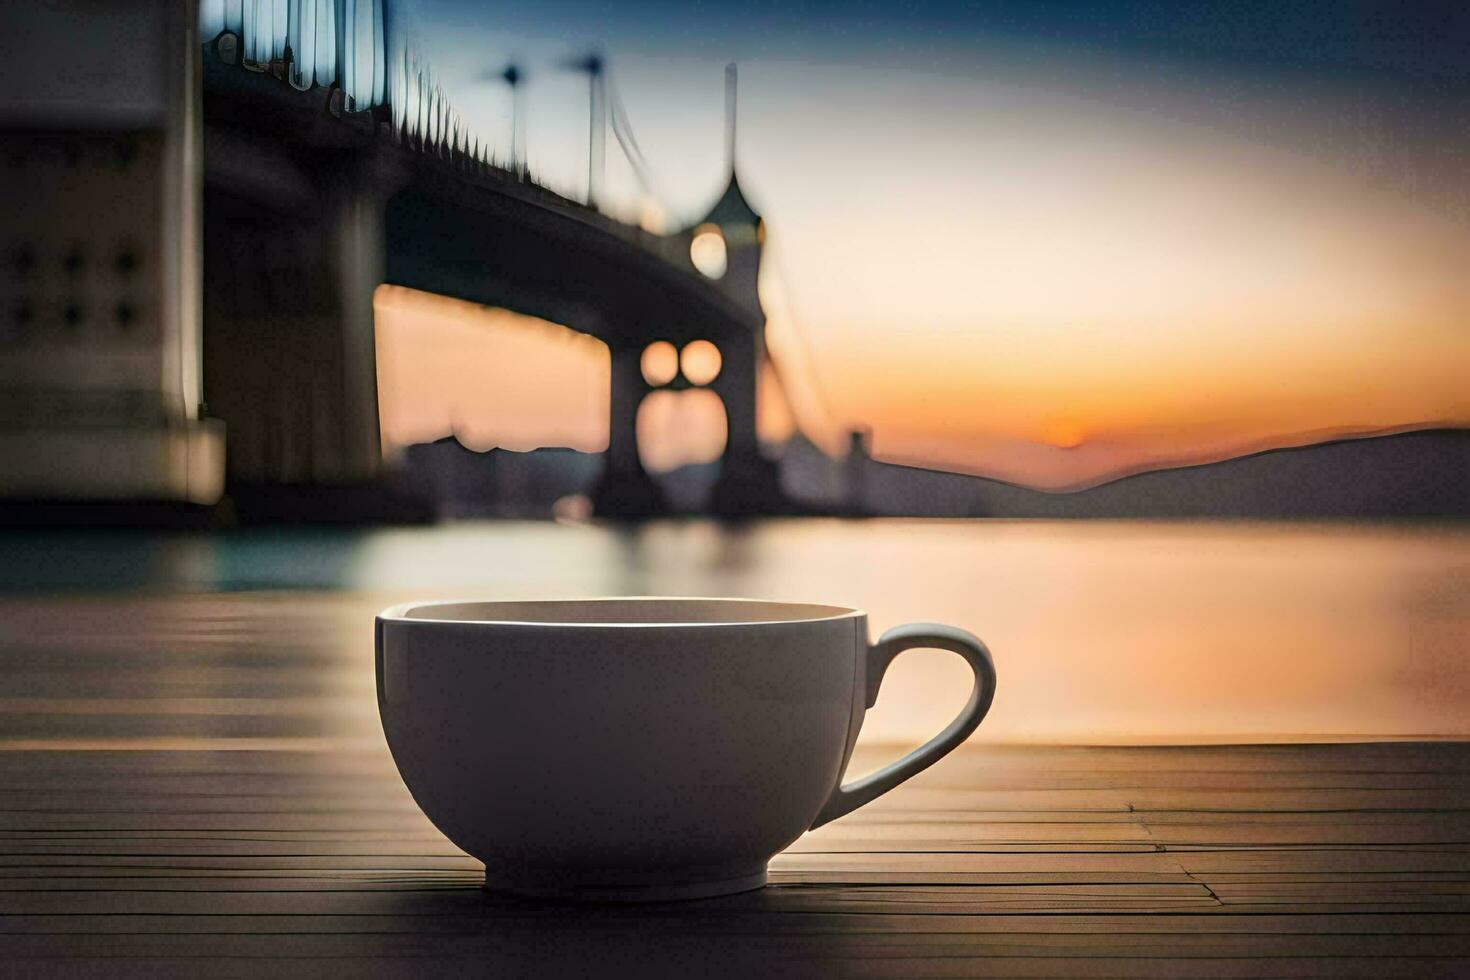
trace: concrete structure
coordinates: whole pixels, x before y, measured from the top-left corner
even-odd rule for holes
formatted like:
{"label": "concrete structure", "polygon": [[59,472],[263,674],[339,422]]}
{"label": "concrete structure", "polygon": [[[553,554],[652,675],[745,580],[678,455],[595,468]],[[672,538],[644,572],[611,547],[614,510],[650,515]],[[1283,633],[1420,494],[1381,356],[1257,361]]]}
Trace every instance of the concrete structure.
{"label": "concrete structure", "polygon": [[4,214],[0,260],[0,499],[102,499],[172,500],[206,504],[220,499],[224,478],[224,426],[206,415],[202,397],[199,244],[199,91],[196,18],[190,5],[168,0],[133,0],[126,4],[59,0],[44,4],[21,3],[0,5],[0,34],[9,42],[0,65],[0,214]]}

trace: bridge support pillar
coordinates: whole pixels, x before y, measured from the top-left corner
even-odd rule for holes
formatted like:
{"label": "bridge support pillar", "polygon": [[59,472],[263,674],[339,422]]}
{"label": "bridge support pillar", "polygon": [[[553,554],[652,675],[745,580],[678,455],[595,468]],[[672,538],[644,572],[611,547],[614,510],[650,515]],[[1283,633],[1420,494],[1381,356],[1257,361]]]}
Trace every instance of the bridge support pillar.
{"label": "bridge support pillar", "polygon": [[611,360],[609,431],[609,443],[602,474],[593,492],[593,512],[599,516],[626,518],[651,517],[666,513],[668,508],[662,492],[643,467],[639,454],[636,425],[637,412],[646,386],[640,368],[641,347],[617,344],[610,346]]}
{"label": "bridge support pillar", "polygon": [[712,491],[709,509],[718,516],[744,516],[778,513],[786,509],[786,496],[780,488],[777,465],[760,454],[757,427],[757,378],[763,352],[759,337],[752,333],[724,338],[720,344],[722,363],[721,373],[710,386],[724,401],[728,426],[727,446],[721,462],[721,474]]}
{"label": "bridge support pillar", "polygon": [[370,484],[378,475],[380,461],[372,296],[383,277],[383,208],[367,174],[359,174],[350,166],[328,166],[313,174],[312,196],[294,209],[246,195],[227,185],[208,188],[205,211],[205,376],[211,412],[229,425],[228,474],[233,488],[295,487],[303,489]]}

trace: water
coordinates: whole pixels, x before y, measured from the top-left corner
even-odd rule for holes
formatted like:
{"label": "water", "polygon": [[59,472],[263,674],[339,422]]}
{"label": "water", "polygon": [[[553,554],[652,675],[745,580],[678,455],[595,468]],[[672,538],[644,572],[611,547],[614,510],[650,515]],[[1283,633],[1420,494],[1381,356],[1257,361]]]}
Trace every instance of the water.
{"label": "water", "polygon": [[[700,521],[654,523],[637,529],[543,523],[463,523],[430,528],[359,531],[267,530],[213,535],[117,532],[25,533],[5,536],[0,585],[15,606],[46,593],[221,593],[217,601],[246,603],[266,590],[351,594],[366,638],[371,608],[412,597],[533,597],[626,594],[737,595],[819,601],[866,608],[876,632],[914,619],[945,622],[971,630],[990,643],[1000,672],[999,694],[984,736],[996,740],[1129,741],[1339,737],[1470,736],[1470,525],[1102,522],[1038,522],[786,520],[731,528]],[[958,659],[935,651],[907,653],[890,675],[864,737],[912,742],[941,728],[967,696],[968,674]],[[371,671],[368,657],[342,670]],[[370,686],[370,672],[349,687]]]}

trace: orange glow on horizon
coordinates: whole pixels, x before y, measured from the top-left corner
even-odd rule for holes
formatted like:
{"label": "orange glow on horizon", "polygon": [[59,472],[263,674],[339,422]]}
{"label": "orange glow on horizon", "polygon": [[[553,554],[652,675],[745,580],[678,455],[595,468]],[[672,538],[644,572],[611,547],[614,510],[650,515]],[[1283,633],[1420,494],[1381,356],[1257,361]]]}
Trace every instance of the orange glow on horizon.
{"label": "orange glow on horizon", "polygon": [[607,448],[610,362],[607,346],[589,336],[543,320],[405,288],[381,285],[374,296],[380,423],[385,453],[452,435],[468,448],[481,452],[494,448],[524,451],[547,446],[562,446],[599,453]]}
{"label": "orange glow on horizon", "polygon": [[[1380,129],[1344,127],[1365,111],[1361,91],[1276,87],[1253,101],[1221,100],[1212,77],[1178,78],[1164,87],[1079,62],[1062,84],[1055,66],[1028,61],[977,79],[915,74],[846,98],[840,72],[801,95],[830,116],[849,97],[851,117],[889,111],[895,138],[875,147],[858,126],[833,128],[818,140],[793,123],[775,127],[757,149],[774,161],[744,181],[771,223],[767,249],[780,255],[761,282],[771,348],[784,368],[797,364],[805,389],[790,392],[805,431],[826,416],[820,444],[841,451],[831,431],[870,426],[879,458],[985,475],[1046,489],[1077,488],[1157,466],[1179,465],[1344,435],[1470,423],[1470,216],[1464,171],[1445,164],[1470,146],[1463,126],[1404,109],[1428,143],[1389,145]],[[915,114],[901,106],[942,106]]]}
{"label": "orange glow on horizon", "polygon": [[[1267,360],[1249,349],[1213,357],[1140,351],[1129,363],[1106,366],[1112,377],[1085,358],[1055,365],[1050,384],[1024,384],[1020,365],[984,364],[936,348],[934,339],[920,336],[886,351],[882,364],[857,359],[860,349],[832,359],[823,372],[840,426],[823,428],[810,383],[795,388],[807,416],[797,413],[789,376],[800,363],[799,351],[775,315],[766,336],[783,372],[762,366],[756,422],[763,442],[780,443],[801,429],[828,452],[840,452],[841,420],[873,421],[873,453],[880,459],[965,472],[1048,490],[1074,490],[1144,470],[1218,460],[1266,449],[1376,432],[1470,423],[1470,394],[1462,383],[1463,367],[1470,362],[1470,338],[1411,348],[1391,343],[1316,349],[1309,360],[1283,356]],[[591,337],[534,318],[386,285],[375,294],[381,427],[385,452],[451,435],[473,450],[566,446],[588,452],[602,452],[607,444],[608,358],[606,346]],[[726,439],[724,407],[711,390],[699,398],[654,401],[637,421],[648,465],[656,471],[717,459]],[[653,356],[665,374],[675,370],[679,352],[672,345]],[[1066,415],[1040,415],[1037,409],[1061,403]]]}
{"label": "orange glow on horizon", "polygon": [[[1079,359],[1045,365],[1044,355],[1013,366],[986,363],[919,338],[891,352],[880,368],[844,358],[827,387],[838,417],[874,423],[874,456],[896,462],[966,472],[1048,490],[1077,489],[1144,470],[1213,461],[1268,449],[1345,437],[1429,427],[1470,425],[1470,387],[1463,383],[1470,347],[1470,336],[1416,345],[1394,344],[1388,337],[1371,344],[1341,344],[1308,351],[1279,350],[1271,357],[1250,349],[1190,356],[1141,351],[1127,361]],[[1066,415],[1050,414],[1056,405],[1065,406]]]}

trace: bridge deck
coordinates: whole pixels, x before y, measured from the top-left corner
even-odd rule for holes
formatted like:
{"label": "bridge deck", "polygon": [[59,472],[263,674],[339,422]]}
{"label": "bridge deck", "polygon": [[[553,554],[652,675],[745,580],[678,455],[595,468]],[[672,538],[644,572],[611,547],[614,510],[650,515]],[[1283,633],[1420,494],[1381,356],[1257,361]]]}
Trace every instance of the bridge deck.
{"label": "bridge deck", "polygon": [[483,894],[477,864],[453,850],[415,810],[376,734],[364,616],[382,597],[300,595],[4,599],[0,611],[0,972],[109,975],[424,974],[429,968],[478,975],[1002,976],[1298,976],[1462,975],[1470,969],[1470,745],[1449,743],[1097,748],[972,746],[872,806],[807,836],[774,861],[772,888],[726,899],[638,908],[565,907]]}

